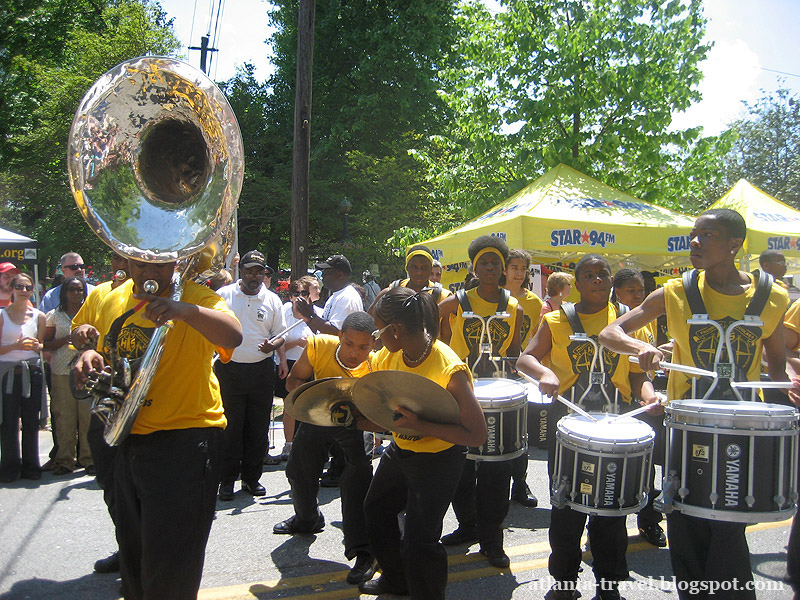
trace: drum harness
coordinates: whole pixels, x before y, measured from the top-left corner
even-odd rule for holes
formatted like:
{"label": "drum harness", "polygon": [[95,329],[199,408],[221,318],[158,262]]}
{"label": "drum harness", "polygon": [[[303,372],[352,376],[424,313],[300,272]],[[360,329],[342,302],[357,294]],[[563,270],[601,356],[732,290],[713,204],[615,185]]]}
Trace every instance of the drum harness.
{"label": "drum harness", "polygon": [[[618,400],[618,391],[606,376],[605,363],[602,357],[602,346],[598,344],[596,340],[587,335],[573,303],[565,302],[560,306],[573,332],[569,337],[570,340],[591,344],[593,351],[592,359],[589,371],[579,372],[577,380],[570,389],[571,400],[581,407],[586,403],[586,409],[600,411],[615,414],[619,413]],[[618,316],[625,314],[629,309],[625,304],[614,304]],[[599,358],[599,372],[595,372]],[[576,392],[581,395],[576,401]],[[614,401],[610,400],[613,395]]]}
{"label": "drum harness", "polygon": [[[435,302],[438,304],[439,302],[442,290],[442,286],[441,283],[435,282],[431,288],[431,294]],[[393,289],[399,287],[403,280],[398,279],[394,281],[390,284],[390,288]],[[425,287],[429,287],[427,284]]]}
{"label": "drum harness", "polygon": [[509,290],[501,288],[501,297],[498,302],[495,314],[487,317],[475,314],[469,301],[466,290],[461,289],[456,292],[456,296],[462,309],[462,316],[467,324],[479,320],[481,324],[481,333],[478,345],[470,349],[470,353],[465,361],[473,374],[487,376],[486,367],[479,364],[484,360],[492,364],[495,370],[488,376],[495,377],[506,377],[506,358],[498,356],[492,356],[493,352],[492,342],[489,327],[492,321],[496,319],[506,319],[512,317],[507,311],[510,294]]}
{"label": "drum harness", "polygon": [[[731,381],[746,381],[746,374],[740,372],[735,360],[735,353],[733,349],[732,334],[737,327],[763,327],[764,323],[761,317],[772,289],[773,277],[764,271],[760,271],[754,294],[746,309],[742,319],[733,322],[724,330],[720,323],[709,318],[706,307],[699,290],[698,281],[699,272],[695,269],[685,272],[682,277],[683,285],[692,315],[686,322],[690,325],[710,325],[718,331],[719,337],[712,367],[705,365],[699,365],[712,370],[719,376],[709,382],[709,378],[692,378],[692,397],[697,398],[699,393],[703,393],[702,399],[708,399],[717,387],[718,383],[722,380],[721,391],[717,395],[722,399],[744,401],[740,391],[730,385]],[[723,343],[727,356],[726,362],[722,361]],[[753,399],[757,391],[754,387],[751,391]]]}

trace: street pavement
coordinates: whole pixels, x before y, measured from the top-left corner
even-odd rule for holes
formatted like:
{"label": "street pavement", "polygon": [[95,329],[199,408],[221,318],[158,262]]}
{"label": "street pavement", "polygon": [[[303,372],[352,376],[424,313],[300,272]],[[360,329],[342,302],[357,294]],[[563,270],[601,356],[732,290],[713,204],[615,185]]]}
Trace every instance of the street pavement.
{"label": "street pavement", "polygon": [[[322,488],[318,497],[328,525],[318,535],[282,536],[272,534],[272,525],[293,515],[284,464],[265,468],[261,481],[268,495],[258,499],[238,490],[232,502],[219,502],[208,545],[200,600],[325,599],[366,598],[344,580],[350,565],[343,555],[339,489]],[[0,486],[0,599],[114,600],[120,597],[120,581],[116,574],[93,574],[93,562],[115,551],[113,528],[96,481],[81,469],[68,476],[56,477],[47,472],[40,481],[22,481]],[[511,559],[511,568],[502,570],[491,567],[479,553],[477,545],[449,548],[449,580],[446,597],[450,600],[496,600],[541,599],[551,584],[547,570],[549,516],[545,451],[531,448],[528,481],[543,506],[527,509],[513,502],[505,527],[505,548]],[[622,582],[621,592],[629,600],[676,599],[667,549],[657,549],[639,538],[634,517],[628,517],[630,581]],[[747,530],[759,600],[791,600],[791,589],[780,581],[784,573],[790,521],[755,525]],[[584,600],[595,596],[588,551],[579,582]],[[284,446],[280,423],[273,431],[274,454]],[[50,432],[40,433],[42,463],[50,448]],[[451,509],[445,519],[444,534],[453,530],[457,524]]]}

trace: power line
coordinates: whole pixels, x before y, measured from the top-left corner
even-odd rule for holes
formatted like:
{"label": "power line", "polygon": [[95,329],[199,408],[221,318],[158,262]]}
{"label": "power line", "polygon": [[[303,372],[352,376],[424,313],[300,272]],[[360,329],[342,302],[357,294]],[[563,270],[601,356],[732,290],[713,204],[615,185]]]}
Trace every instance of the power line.
{"label": "power line", "polygon": [[800,75],[783,71],[761,67],[762,70],[770,72],[788,76],[792,77],[796,77],[800,78]]}

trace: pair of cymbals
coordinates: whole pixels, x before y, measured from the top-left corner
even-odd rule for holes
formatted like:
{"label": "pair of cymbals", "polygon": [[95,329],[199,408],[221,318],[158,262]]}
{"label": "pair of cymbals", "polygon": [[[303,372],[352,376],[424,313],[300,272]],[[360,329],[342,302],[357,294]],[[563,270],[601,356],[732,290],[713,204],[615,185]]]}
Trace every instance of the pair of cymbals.
{"label": "pair of cymbals", "polygon": [[331,378],[316,380],[306,383],[292,391],[285,400],[285,409],[299,420],[321,426],[347,426],[361,415],[392,432],[408,435],[421,435],[416,431],[395,426],[395,421],[399,414],[396,408],[401,407],[414,413],[422,420],[439,423],[454,423],[458,421],[459,409],[454,397],[445,389],[427,378],[409,372],[388,370],[371,373],[361,378]]}

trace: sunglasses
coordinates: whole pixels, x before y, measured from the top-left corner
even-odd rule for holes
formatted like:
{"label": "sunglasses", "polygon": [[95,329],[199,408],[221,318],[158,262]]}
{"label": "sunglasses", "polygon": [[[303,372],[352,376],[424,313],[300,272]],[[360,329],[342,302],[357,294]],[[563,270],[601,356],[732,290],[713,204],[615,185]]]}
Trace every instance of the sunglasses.
{"label": "sunglasses", "polygon": [[15,290],[24,291],[33,291],[34,288],[33,285],[16,284],[14,287]]}
{"label": "sunglasses", "polygon": [[373,340],[377,341],[381,336],[383,332],[391,326],[391,324],[387,324],[387,325],[380,329],[381,330],[376,330],[371,333]]}
{"label": "sunglasses", "polygon": [[292,292],[288,295],[291,297],[297,297],[301,296],[305,297],[309,297],[310,295],[309,291],[304,291],[300,292]]}
{"label": "sunglasses", "polygon": [[85,264],[75,264],[73,265],[64,265],[63,269],[64,268],[66,268],[72,270],[81,270],[85,268]]}

